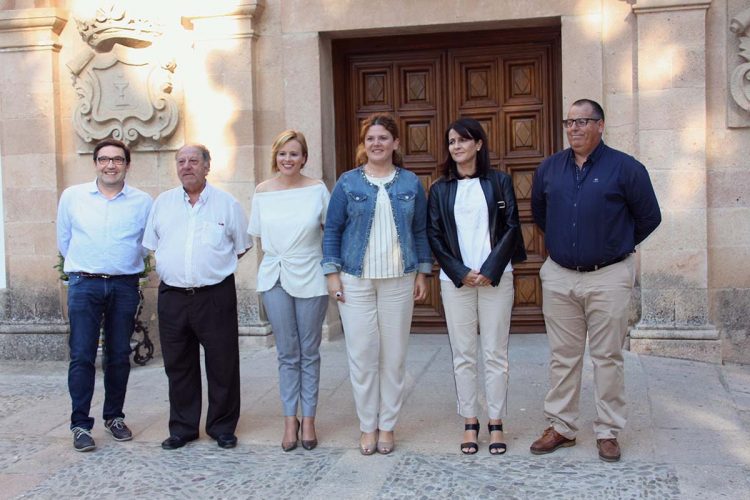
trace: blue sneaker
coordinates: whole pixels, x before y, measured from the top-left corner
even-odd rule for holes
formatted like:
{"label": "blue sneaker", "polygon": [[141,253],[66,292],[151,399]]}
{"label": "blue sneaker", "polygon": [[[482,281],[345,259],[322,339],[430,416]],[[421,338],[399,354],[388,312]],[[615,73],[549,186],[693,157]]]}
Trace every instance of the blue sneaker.
{"label": "blue sneaker", "polygon": [[96,447],[95,442],[91,434],[90,430],[79,427],[75,427],[71,429],[73,436],[73,445],[75,450],[81,452],[85,452],[93,450]]}
{"label": "blue sneaker", "polygon": [[116,441],[127,441],[132,439],[132,433],[130,429],[126,426],[122,417],[117,417],[113,419],[106,420],[104,426],[106,431],[110,433]]}

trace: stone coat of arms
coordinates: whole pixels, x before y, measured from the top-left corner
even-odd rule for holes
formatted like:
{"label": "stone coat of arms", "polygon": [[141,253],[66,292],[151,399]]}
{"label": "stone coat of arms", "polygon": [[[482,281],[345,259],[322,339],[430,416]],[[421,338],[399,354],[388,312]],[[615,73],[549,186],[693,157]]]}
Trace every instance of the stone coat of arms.
{"label": "stone coat of arms", "polygon": [[98,10],[93,20],[76,20],[79,33],[89,47],[67,64],[72,74],[73,83],[78,99],[73,115],[74,130],[87,144],[110,136],[129,144],[134,143],[144,137],[160,143],[174,133],[179,120],[179,106],[172,93],[173,88],[172,77],[176,66],[173,60],[155,63],[151,52],[146,50],[162,33],[158,26],[147,20],[130,18],[123,8],[113,5]]}

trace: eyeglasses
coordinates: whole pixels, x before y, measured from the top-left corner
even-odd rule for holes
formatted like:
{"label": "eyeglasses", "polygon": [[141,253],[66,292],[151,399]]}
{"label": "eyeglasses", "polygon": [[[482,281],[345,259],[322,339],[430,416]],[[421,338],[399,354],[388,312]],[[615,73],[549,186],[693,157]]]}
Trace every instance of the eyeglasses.
{"label": "eyeglasses", "polygon": [[121,156],[110,157],[106,156],[99,156],[97,159],[97,163],[101,166],[107,166],[111,161],[117,166],[121,166],[125,164],[126,159]]}
{"label": "eyeglasses", "polygon": [[564,128],[571,128],[574,124],[581,128],[587,125],[589,121],[598,121],[602,118],[579,118],[577,119],[568,119],[562,120],[562,124]]}

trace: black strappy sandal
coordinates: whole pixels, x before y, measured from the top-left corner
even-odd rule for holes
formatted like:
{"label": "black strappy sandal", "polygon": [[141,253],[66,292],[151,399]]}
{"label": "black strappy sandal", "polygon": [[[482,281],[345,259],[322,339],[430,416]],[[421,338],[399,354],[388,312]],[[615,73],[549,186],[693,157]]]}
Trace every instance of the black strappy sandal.
{"label": "black strappy sandal", "polygon": [[[501,455],[507,452],[507,444],[503,442],[492,442],[489,446],[489,453],[492,455]],[[491,438],[491,433],[495,431],[503,431],[503,424],[494,424],[488,423],[488,427]]]}
{"label": "black strappy sandal", "polygon": [[[462,454],[471,455],[478,453],[478,442],[465,442],[460,445]],[[475,423],[465,424],[465,431],[477,431],[477,438],[480,428],[479,422]]]}

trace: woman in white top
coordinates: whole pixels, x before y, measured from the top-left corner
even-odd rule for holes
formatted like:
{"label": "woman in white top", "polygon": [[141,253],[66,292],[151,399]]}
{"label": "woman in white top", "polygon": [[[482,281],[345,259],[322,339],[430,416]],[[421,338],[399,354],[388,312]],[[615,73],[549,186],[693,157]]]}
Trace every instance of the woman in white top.
{"label": "woman in white top", "polygon": [[512,262],[519,262],[526,259],[511,178],[504,173],[491,169],[486,135],[481,125],[474,119],[462,118],[449,125],[445,135],[445,159],[443,176],[431,186],[429,198],[428,236],[431,248],[441,267],[440,279],[442,296],[452,353],[459,414],[466,419],[461,452],[472,455],[478,451],[477,330],[479,326],[484,369],[484,380],[490,436],[489,453],[495,455],[505,453],[506,447],[503,437],[502,417],[507,413],[508,361],[508,341],[511,313],[514,297]]}
{"label": "woman in white top", "polygon": [[[322,229],[330,196],[326,187],[321,181],[307,177],[300,172],[308,158],[307,143],[302,133],[288,129],[277,136],[272,147],[272,168],[278,175],[257,185],[253,199],[248,233],[258,238],[258,248],[262,248],[263,259],[258,270],[257,291],[262,293],[263,303],[274,332],[278,358],[280,392],[285,421],[282,449],[287,452],[296,449],[301,426],[301,440],[303,447],[310,450],[317,446],[315,421],[320,373],[320,347],[322,327],[328,304],[326,284],[320,264],[322,253]],[[297,418],[298,406],[301,407],[302,424]]]}
{"label": "woman in white top", "polygon": [[329,293],[337,299],[346,340],[354,399],[360,423],[360,452],[367,456],[377,451],[386,455],[394,449],[394,429],[403,400],[405,361],[414,301],[425,299],[427,291],[425,274],[431,271],[432,261],[426,235],[426,198],[423,187],[415,174],[403,168],[398,148],[398,126],[390,115],[376,114],[367,118],[362,125],[357,161],[361,166],[342,174],[333,190],[325,224],[323,269],[327,276]]}

